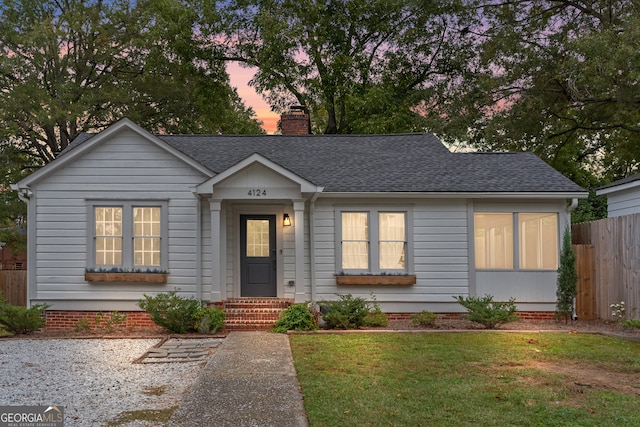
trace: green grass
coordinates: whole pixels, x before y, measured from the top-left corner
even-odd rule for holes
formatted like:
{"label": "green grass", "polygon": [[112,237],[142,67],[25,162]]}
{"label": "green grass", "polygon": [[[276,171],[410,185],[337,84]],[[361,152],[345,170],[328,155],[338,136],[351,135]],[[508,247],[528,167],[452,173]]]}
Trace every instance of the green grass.
{"label": "green grass", "polygon": [[[290,341],[311,427],[326,426],[466,426],[603,426],[640,425],[640,413],[637,409],[640,392],[640,343],[594,335],[559,333],[471,333],[302,335],[291,335]],[[594,373],[611,381],[612,388],[591,378]],[[630,387],[620,389],[620,378],[629,380]]]}

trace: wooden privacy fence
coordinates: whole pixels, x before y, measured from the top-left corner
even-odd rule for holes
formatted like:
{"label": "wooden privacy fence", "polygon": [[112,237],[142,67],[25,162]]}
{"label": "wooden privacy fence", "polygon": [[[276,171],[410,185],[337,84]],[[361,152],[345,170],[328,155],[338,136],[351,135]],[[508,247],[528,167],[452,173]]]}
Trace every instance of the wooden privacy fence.
{"label": "wooden privacy fence", "polygon": [[26,306],[27,274],[27,270],[0,270],[0,292],[4,297],[7,303],[17,306]]}
{"label": "wooden privacy fence", "polygon": [[598,318],[596,306],[595,265],[594,259],[595,249],[593,245],[572,245],[576,255],[576,267],[578,275],[576,303],[576,314],[579,320],[592,320]]}
{"label": "wooden privacy fence", "polygon": [[[572,239],[576,253],[576,264],[579,278],[576,308],[578,318],[588,319],[592,318],[611,319],[611,304],[625,302],[626,318],[640,318],[640,213],[572,225]],[[580,317],[579,309],[585,313]]]}

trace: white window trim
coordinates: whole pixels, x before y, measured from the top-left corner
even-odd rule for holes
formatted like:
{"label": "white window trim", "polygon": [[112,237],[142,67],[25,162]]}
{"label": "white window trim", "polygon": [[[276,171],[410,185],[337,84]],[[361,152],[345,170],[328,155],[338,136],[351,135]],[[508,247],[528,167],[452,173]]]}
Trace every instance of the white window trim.
{"label": "white window trim", "polygon": [[[413,274],[413,214],[412,209],[408,206],[379,206],[373,207],[358,205],[347,205],[336,207],[334,216],[335,220],[335,252],[336,256],[335,261],[336,273],[355,274],[370,274],[374,275],[385,274]],[[350,269],[346,270],[342,268],[342,212],[350,212],[367,213],[369,220],[369,242],[368,246],[369,250],[369,269]],[[405,269],[401,270],[397,269],[380,269],[379,264],[379,213],[405,213]]]}
{"label": "white window trim", "polygon": [[[87,269],[112,268],[120,268],[126,271],[133,271],[137,269],[155,269],[164,271],[168,271],[168,200],[122,200],[118,199],[116,200],[87,200]],[[161,210],[161,235],[160,266],[134,266],[133,239],[133,207],[159,207]],[[115,207],[122,208],[122,231],[123,235],[122,250],[122,265],[110,266],[100,265],[96,265],[95,211],[96,207]]]}
{"label": "white window trim", "polygon": [[475,242],[475,218],[475,214],[497,214],[508,213],[512,215],[513,223],[512,229],[513,231],[513,269],[507,268],[483,268],[475,266],[475,261],[473,259],[474,269],[478,271],[496,271],[500,272],[509,271],[518,271],[522,272],[527,271],[538,271],[542,272],[555,271],[558,269],[525,269],[520,267],[520,238],[519,215],[522,214],[533,214],[537,213],[554,214],[556,215],[557,232],[556,241],[558,248],[558,257],[557,266],[560,262],[559,259],[561,242],[560,215],[557,211],[533,210],[512,211],[496,210],[473,211],[474,218],[473,219],[472,243],[474,246],[474,254],[476,253]]}

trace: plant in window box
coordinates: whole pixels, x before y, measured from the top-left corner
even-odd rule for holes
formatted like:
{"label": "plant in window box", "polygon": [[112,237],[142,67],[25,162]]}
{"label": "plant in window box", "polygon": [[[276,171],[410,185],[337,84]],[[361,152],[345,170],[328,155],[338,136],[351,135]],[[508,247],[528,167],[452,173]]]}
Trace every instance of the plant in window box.
{"label": "plant in window box", "polygon": [[85,280],[91,282],[134,282],[157,283],[166,283],[168,275],[168,272],[158,269],[136,269],[130,270],[116,267],[108,269],[107,268],[93,269],[87,269],[85,272]]}
{"label": "plant in window box", "polygon": [[412,285],[416,284],[416,276],[405,273],[387,273],[373,274],[369,273],[355,274],[348,274],[341,272],[335,275],[337,285]]}

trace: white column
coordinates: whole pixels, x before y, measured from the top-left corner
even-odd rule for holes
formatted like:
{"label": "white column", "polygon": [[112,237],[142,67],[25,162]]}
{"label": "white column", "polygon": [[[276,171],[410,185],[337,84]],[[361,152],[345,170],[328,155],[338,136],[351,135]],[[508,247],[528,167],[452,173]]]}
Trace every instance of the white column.
{"label": "white column", "polygon": [[222,288],[222,264],[221,259],[222,249],[221,226],[221,201],[217,200],[210,200],[211,228],[211,249],[212,255],[211,264],[211,279],[212,283],[211,298],[211,302],[222,301],[223,299]]}
{"label": "white column", "polygon": [[304,218],[304,211],[305,205],[304,201],[294,201],[293,205],[294,209],[294,225],[295,257],[295,302],[303,302],[308,299],[307,293],[305,291],[304,284],[304,231],[305,227]]}

